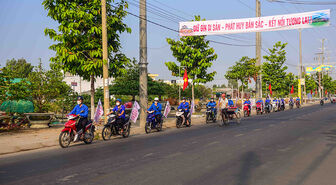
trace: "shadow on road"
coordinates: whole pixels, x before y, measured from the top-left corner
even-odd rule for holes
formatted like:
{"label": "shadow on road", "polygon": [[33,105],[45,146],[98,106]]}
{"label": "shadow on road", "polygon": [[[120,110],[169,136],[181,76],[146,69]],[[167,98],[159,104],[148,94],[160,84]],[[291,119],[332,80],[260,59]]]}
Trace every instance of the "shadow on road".
{"label": "shadow on road", "polygon": [[256,153],[250,151],[250,152],[245,153],[242,157],[241,160],[242,161],[239,172],[237,175],[237,185],[248,185],[250,182],[251,175],[254,169],[261,165],[261,163],[258,156],[257,157]]}
{"label": "shadow on road", "polygon": [[289,185],[299,185],[303,184],[306,179],[319,167],[330,154],[336,146],[336,129],[323,133],[329,143],[325,146],[327,146],[327,149],[322,152],[319,156],[315,158],[311,164],[304,170],[299,174],[296,180],[289,183]]}

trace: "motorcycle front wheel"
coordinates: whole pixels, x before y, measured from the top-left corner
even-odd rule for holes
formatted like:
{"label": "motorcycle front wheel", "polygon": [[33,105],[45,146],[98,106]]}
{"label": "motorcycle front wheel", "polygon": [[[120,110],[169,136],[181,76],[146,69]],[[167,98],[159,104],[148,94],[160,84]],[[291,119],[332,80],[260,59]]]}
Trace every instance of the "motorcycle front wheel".
{"label": "motorcycle front wheel", "polygon": [[176,121],[176,126],[177,128],[181,128],[182,124],[182,118],[177,118]]}
{"label": "motorcycle front wheel", "polygon": [[105,126],[102,131],[102,136],[103,140],[109,140],[111,138],[112,132],[111,128],[109,127],[107,127]]}
{"label": "motorcycle front wheel", "polygon": [[209,113],[206,113],[206,123],[209,123],[209,117],[210,117]]}
{"label": "motorcycle front wheel", "polygon": [[150,133],[151,131],[151,123],[147,121],[145,126],[145,130],[146,134]]}
{"label": "motorcycle front wheel", "polygon": [[71,140],[71,136],[70,136],[69,132],[65,131],[66,132],[61,132],[59,136],[59,143],[62,148],[67,148],[70,144]]}

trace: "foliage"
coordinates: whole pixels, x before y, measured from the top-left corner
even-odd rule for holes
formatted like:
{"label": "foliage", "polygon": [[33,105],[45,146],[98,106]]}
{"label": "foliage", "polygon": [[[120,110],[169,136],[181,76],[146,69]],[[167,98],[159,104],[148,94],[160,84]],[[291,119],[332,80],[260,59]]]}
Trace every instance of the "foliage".
{"label": "foliage", "polygon": [[260,70],[260,66],[256,66],[256,59],[247,57],[248,56],[245,56],[240,59],[240,60],[236,62],[234,66],[230,67],[228,71],[226,72],[225,77],[228,79],[236,79],[240,80],[242,84],[247,88],[250,78],[256,79],[257,75],[258,75]]}
{"label": "foliage", "polygon": [[[207,73],[207,69],[212,66],[212,61],[217,60],[217,55],[214,50],[214,49],[209,46],[209,41],[205,41],[205,36],[187,36],[185,37],[181,37],[180,40],[176,41],[167,37],[167,41],[170,46],[173,55],[176,59],[179,64],[172,62],[166,62],[165,64],[168,68],[172,72],[173,76],[182,76],[185,70],[181,69],[181,74],[179,74],[179,66],[185,66],[188,74],[188,78],[193,80],[194,83],[205,83],[213,80],[216,72]],[[195,21],[199,21],[201,20],[200,16],[195,16]]]}
{"label": "foliage", "polygon": [[317,80],[314,75],[305,75],[305,79],[306,91],[307,94],[311,92],[311,91],[315,92],[315,88],[316,90],[318,86]]}
{"label": "foliage", "polygon": [[[80,1],[66,0],[62,1],[52,0],[44,0],[43,3],[44,7],[48,12],[48,16],[59,23],[58,31],[49,28],[45,29],[45,34],[49,36],[56,43],[50,46],[50,49],[56,51],[56,56],[50,59],[65,71],[78,75],[89,81],[91,76],[102,76],[102,68],[103,64],[102,57],[102,47],[101,6],[101,2],[96,0],[92,1]],[[108,39],[109,67],[110,76],[115,76],[122,72],[123,72],[123,66],[128,60],[126,56],[119,52],[121,48],[119,34],[125,32],[131,32],[130,28],[122,22],[126,15],[127,3],[122,0],[119,2],[115,3],[111,0],[107,0],[107,31]]]}
{"label": "foliage", "polygon": [[35,112],[44,112],[48,111],[49,107],[51,101],[55,101],[57,97],[58,98],[63,98],[67,97],[71,89],[63,80],[63,75],[59,69],[52,65],[51,66],[51,70],[47,71],[43,68],[41,63],[35,67],[34,71],[29,75],[28,80],[30,83],[29,88],[31,96],[35,106]]}
{"label": "foliage", "polygon": [[237,89],[238,87],[238,83],[237,79],[228,79],[228,87],[230,88]]}
{"label": "foliage", "polygon": [[27,78],[30,73],[33,69],[33,66],[24,59],[22,58],[23,59],[14,60],[16,59],[8,60],[7,59],[6,65],[2,70],[4,76],[11,78]]}
{"label": "foliage", "polygon": [[265,90],[267,82],[267,84],[271,83],[272,89],[272,91],[279,95],[279,96],[283,96],[287,93],[288,89],[287,84],[282,82],[284,78],[285,80],[286,74],[287,66],[283,66],[286,60],[286,53],[285,48],[287,44],[288,43],[282,43],[279,41],[274,45],[272,49],[269,49],[269,55],[263,57],[268,62],[264,62],[262,66],[262,86]]}
{"label": "foliage", "polygon": [[[133,62],[129,66],[126,73],[116,78],[113,85],[110,86],[110,90],[111,94],[116,95],[128,95],[132,96],[134,101],[135,96],[139,96],[139,66],[134,59]],[[154,81],[152,78],[148,77],[148,94],[151,95],[157,95],[161,97],[161,96],[166,94],[166,89],[169,88],[169,85],[164,83],[165,82],[158,81]]]}

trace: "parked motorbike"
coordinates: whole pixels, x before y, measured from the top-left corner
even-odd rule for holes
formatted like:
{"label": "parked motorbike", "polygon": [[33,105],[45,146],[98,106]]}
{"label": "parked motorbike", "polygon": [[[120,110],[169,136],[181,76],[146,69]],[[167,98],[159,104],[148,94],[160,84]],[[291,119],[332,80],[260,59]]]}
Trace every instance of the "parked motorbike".
{"label": "parked motorbike", "polygon": [[110,114],[108,120],[107,124],[105,125],[102,131],[102,136],[103,140],[108,140],[113,136],[123,135],[122,136],[123,138],[127,138],[130,134],[131,124],[127,115],[125,118],[125,123],[122,125],[116,123],[116,115],[114,114]]}
{"label": "parked motorbike", "polygon": [[208,122],[213,121],[215,124],[216,120],[216,117],[215,112],[213,107],[207,106],[206,117],[206,123],[210,123]]}
{"label": "parked motorbike", "polygon": [[262,108],[262,104],[263,103],[260,102],[256,103],[256,112],[258,116],[260,113],[260,116],[263,112]]}
{"label": "parked motorbike", "polygon": [[[65,127],[61,132],[59,136],[59,143],[62,148],[67,148],[70,144],[71,142],[83,141],[85,144],[89,144],[93,142],[94,136],[95,127],[93,124],[91,120],[89,120],[87,124],[82,130],[78,131],[77,132],[76,126],[78,123],[80,117],[76,115],[72,114],[68,116],[67,115],[68,121],[64,124]],[[79,135],[78,139],[75,141],[74,141],[74,137],[75,137],[74,131],[76,131]],[[84,132],[83,130],[84,128]]]}
{"label": "parked motorbike", "polygon": [[178,109],[178,111],[176,113],[176,126],[177,128],[181,128],[183,126],[190,127],[191,125],[191,120],[190,111],[188,114],[187,118],[189,122],[189,124],[187,124],[187,121],[184,116],[184,110],[182,109]]}
{"label": "parked motorbike", "polygon": [[149,111],[147,115],[146,123],[145,127],[145,131],[147,134],[151,132],[152,129],[156,129],[157,131],[161,131],[162,129],[163,120],[161,116],[161,120],[160,118],[159,122],[157,122],[155,116],[154,111]]}
{"label": "parked motorbike", "polygon": [[249,117],[250,115],[250,107],[249,109],[250,105],[248,104],[244,104],[243,111],[244,109],[244,117]]}

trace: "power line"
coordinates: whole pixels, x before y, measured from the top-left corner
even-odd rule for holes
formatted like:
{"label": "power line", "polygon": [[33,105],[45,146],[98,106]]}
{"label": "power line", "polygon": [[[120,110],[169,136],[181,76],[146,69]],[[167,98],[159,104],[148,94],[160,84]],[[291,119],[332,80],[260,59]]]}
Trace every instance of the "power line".
{"label": "power line", "polygon": [[269,2],[274,3],[272,2],[281,3],[297,4],[304,5],[336,5],[336,1],[322,1],[318,2],[310,1],[303,1],[287,0],[266,0]]}

